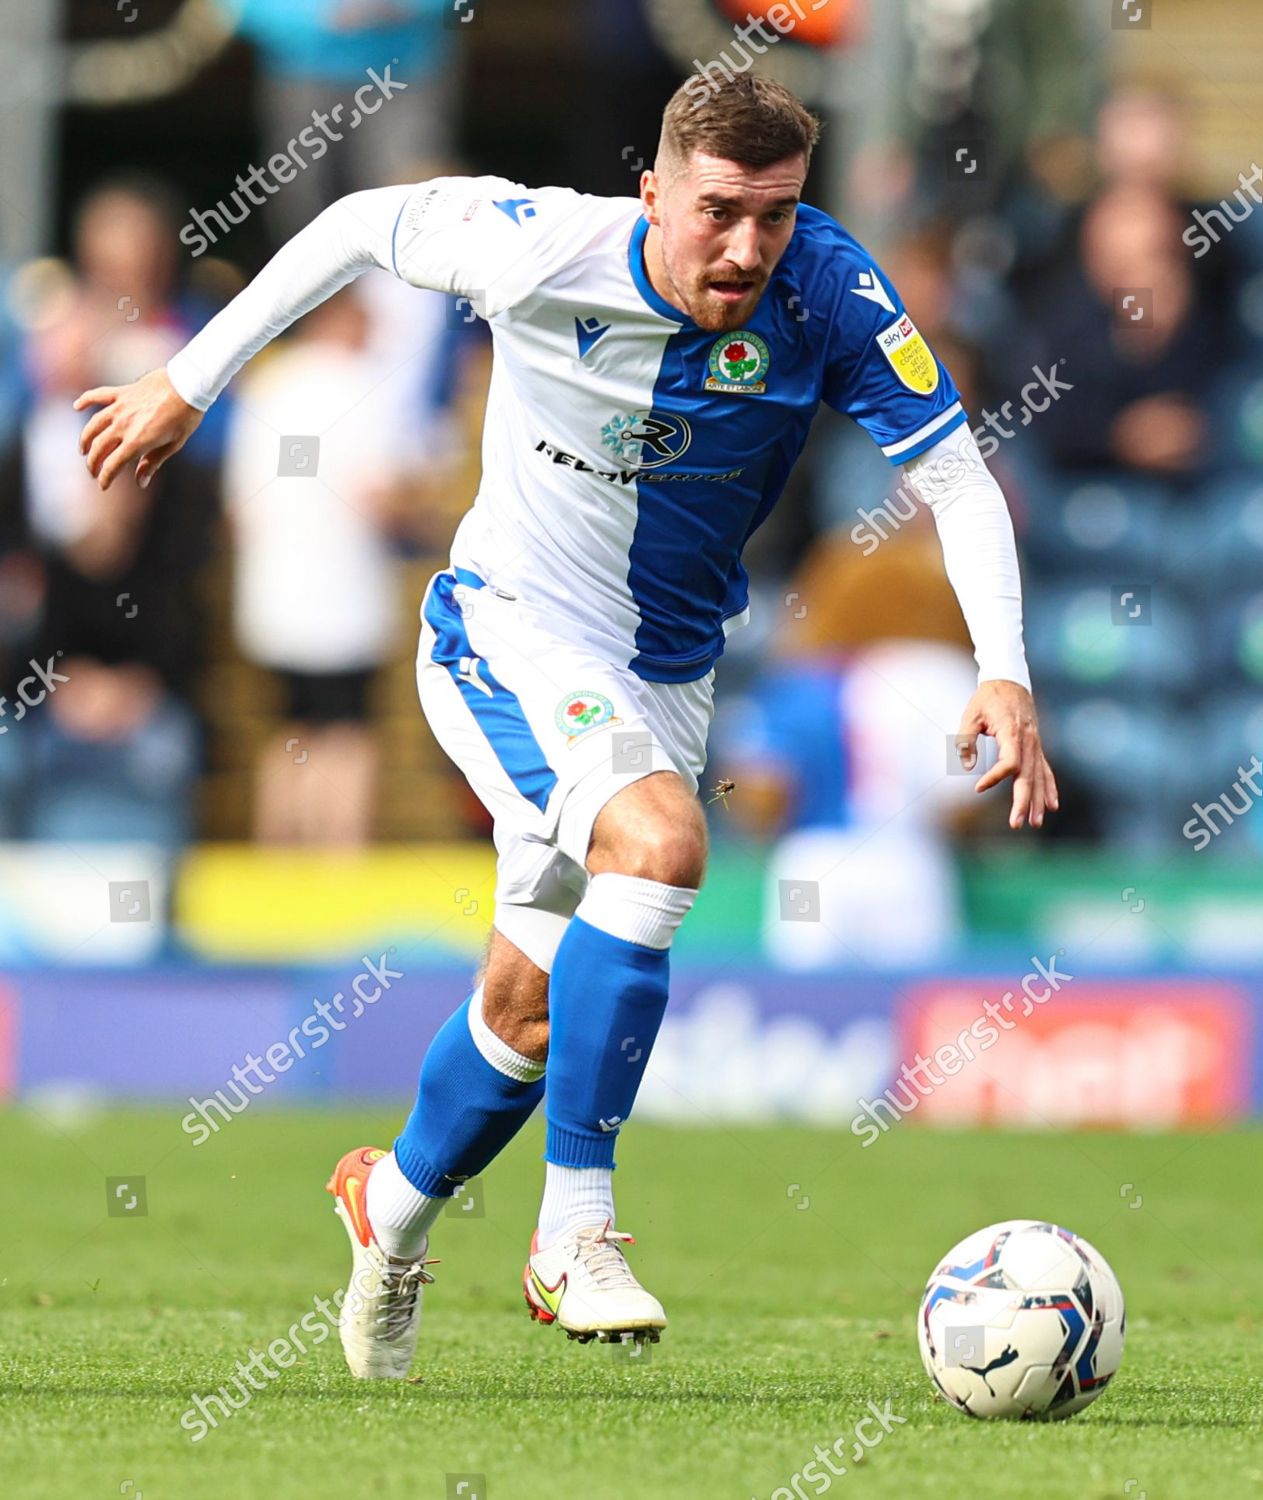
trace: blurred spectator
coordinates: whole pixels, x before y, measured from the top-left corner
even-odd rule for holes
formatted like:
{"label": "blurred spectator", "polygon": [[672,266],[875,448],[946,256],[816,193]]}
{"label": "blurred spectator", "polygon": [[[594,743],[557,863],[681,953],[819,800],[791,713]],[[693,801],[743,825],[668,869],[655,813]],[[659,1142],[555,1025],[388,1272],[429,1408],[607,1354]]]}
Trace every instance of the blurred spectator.
{"label": "blurred spectator", "polygon": [[764,939],[769,956],[786,968],[815,969],[856,961],[877,965],[925,962],[948,954],[961,929],[960,889],[949,845],[949,831],[969,806],[977,774],[950,774],[949,748],[977,679],[963,622],[944,572],[931,518],[921,510],[867,558],[843,534],[821,538],[794,582],[802,605],[784,623],[773,659],[746,695],[719,707],[712,766],[737,784],[727,806],[741,832],[770,842]]}
{"label": "blurred spectator", "polygon": [[1187,163],[1188,130],[1184,103],[1172,95],[1148,87],[1122,87],[1109,94],[1098,111],[1095,139],[1096,165],[1105,185],[1126,185],[1152,188],[1175,200],[1180,197]]}
{"label": "blurred spectator", "polygon": [[[260,69],[260,122],[267,153],[281,152],[312,125],[314,111],[329,121],[311,140],[324,150],[302,149],[302,167],[270,201],[269,223],[277,240],[288,239],[337,198],[358,189],[414,179],[417,161],[435,162],[449,155],[456,101],[449,36],[441,18],[452,10],[450,0],[217,0],[243,36],[257,46]],[[360,111],[353,100],[357,89],[389,74],[389,92],[372,85],[370,102]]]}
{"label": "blurred spectator", "polygon": [[[179,305],[175,280],[177,253],[172,199],[162,183],[140,176],[117,178],[94,189],[79,207],[72,225],[73,270],[54,262],[39,262],[23,276],[28,290],[17,293],[29,326],[24,360],[34,407],[75,388],[83,378],[97,384],[123,382],[163,362],[186,340],[197,312],[190,315]],[[65,420],[68,428],[77,432],[83,420],[72,411]]]}
{"label": "blurred spectator", "polygon": [[1064,358],[1074,394],[1050,406],[1032,425],[1032,434],[1053,464],[1060,469],[1109,468],[1182,476],[1195,474],[1207,456],[1206,390],[1224,362],[1224,337],[1210,308],[1204,306],[1181,236],[1185,224],[1178,204],[1155,186],[1132,182],[1106,188],[1085,211],[1073,256],[1038,279],[1024,299],[1027,337],[1013,339],[1007,357],[1016,379],[1034,365],[1050,366]]}
{"label": "blurred spectator", "polygon": [[398,618],[397,575],[388,532],[397,477],[397,407],[381,397],[382,366],[370,351],[368,318],[355,289],[347,289],[301,320],[293,336],[246,373],[229,435],[225,475],[225,498],[236,548],[235,621],[239,644],[248,658],[280,675],[283,724],[260,758],[256,776],[255,831],[266,842],[361,844],[369,837],[376,753],[368,718],[368,694],[374,673],[391,652]]}
{"label": "blurred spectator", "polygon": [[[36,838],[138,838],[176,845],[191,834],[190,804],[198,758],[198,729],[191,705],[201,632],[195,581],[207,554],[213,492],[207,472],[194,461],[164,469],[147,492],[123,473],[103,495],[86,472],[77,444],[84,419],[70,407],[75,393],[90,386],[126,381],[164,361],[188,335],[174,301],[174,225],[162,187],[137,179],[108,183],[89,195],[74,221],[74,270],[48,261],[31,270],[22,300],[28,327],[24,364],[29,396],[20,443],[8,456],[6,494],[21,501],[7,526],[3,595],[11,708],[24,701],[23,725],[5,743],[11,785],[24,780],[20,827]],[[34,672],[37,680],[19,700],[15,689]],[[46,686],[38,705],[28,700]]]}
{"label": "blurred spectator", "polygon": [[[75,449],[83,421],[61,397],[92,385],[123,383],[165,362],[214,311],[230,287],[221,287],[213,305],[178,282],[177,206],[168,188],[158,180],[134,173],[108,180],[89,193],[77,210],[72,223],[73,269],[58,261],[37,261],[17,273],[12,296],[28,329],[22,364],[29,423],[46,431],[50,453],[55,445],[52,426],[60,427]],[[185,464],[215,462],[228,401],[212,408],[181,456]]]}
{"label": "blurred spectator", "polygon": [[[30,745],[27,833],[36,838],[142,839],[174,846],[191,837],[191,804],[198,759],[197,725],[189,700],[199,660],[201,625],[193,586],[206,556],[205,512],[195,516],[189,489],[164,471],[146,491],[122,474],[105,495],[91,485],[66,512],[73,520],[56,545],[44,534],[45,598],[29,667],[45,682],[48,665],[67,680],[50,687],[46,701],[31,708],[21,732]],[[47,520],[51,495],[60,478],[63,496],[80,487],[71,480],[86,476],[75,449],[69,455],[79,474],[58,476],[47,460],[28,478],[27,495]]]}

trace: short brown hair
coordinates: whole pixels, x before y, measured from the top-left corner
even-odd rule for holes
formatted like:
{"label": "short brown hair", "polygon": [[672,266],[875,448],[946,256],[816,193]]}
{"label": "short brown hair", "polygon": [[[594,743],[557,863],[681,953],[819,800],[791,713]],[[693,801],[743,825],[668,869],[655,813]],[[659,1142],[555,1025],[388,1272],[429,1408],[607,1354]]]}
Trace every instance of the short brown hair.
{"label": "short brown hair", "polygon": [[658,150],[659,170],[679,170],[696,150],[756,169],[802,154],[808,163],[820,132],[821,122],[783,85],[751,73],[734,74],[727,70],[719,80],[709,73],[691,75],[673,94],[664,111]]}

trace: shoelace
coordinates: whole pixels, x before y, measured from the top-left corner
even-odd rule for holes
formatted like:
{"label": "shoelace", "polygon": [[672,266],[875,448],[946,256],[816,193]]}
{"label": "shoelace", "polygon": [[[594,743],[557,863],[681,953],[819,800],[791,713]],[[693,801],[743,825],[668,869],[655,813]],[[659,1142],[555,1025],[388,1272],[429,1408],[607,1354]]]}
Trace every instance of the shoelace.
{"label": "shoelace", "polygon": [[618,1245],[622,1243],[636,1243],[631,1234],[614,1231],[608,1222],[602,1229],[581,1229],[576,1235],[574,1258],[581,1262],[594,1283],[601,1288],[638,1285]]}
{"label": "shoelace", "polygon": [[381,1275],[381,1296],[382,1310],[376,1320],[382,1331],[382,1336],[389,1341],[400,1336],[407,1330],[413,1315],[420,1286],[434,1283],[435,1277],[425,1269],[429,1264],[438,1264],[438,1259],[418,1260],[410,1265],[389,1268]]}

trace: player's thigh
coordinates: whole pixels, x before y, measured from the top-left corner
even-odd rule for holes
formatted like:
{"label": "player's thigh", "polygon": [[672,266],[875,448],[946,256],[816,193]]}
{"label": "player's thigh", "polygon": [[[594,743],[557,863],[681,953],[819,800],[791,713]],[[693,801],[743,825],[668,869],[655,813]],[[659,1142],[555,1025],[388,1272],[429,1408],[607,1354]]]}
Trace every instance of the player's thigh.
{"label": "player's thigh", "polygon": [[[568,915],[581,892],[583,870],[592,871],[593,825],[609,803],[618,805],[601,825],[610,832],[597,841],[598,867],[681,884],[697,884],[705,863],[705,822],[695,797],[711,715],[713,676],[683,684],[649,683],[546,630],[537,617],[514,601],[440,573],[427,590],[418,677],[423,706],[438,739],[495,817],[500,862],[496,917],[511,904],[563,909],[543,899],[546,880],[566,869],[581,879],[563,914]],[[537,954],[523,932],[510,928],[509,935],[542,967],[550,966],[543,942]]]}

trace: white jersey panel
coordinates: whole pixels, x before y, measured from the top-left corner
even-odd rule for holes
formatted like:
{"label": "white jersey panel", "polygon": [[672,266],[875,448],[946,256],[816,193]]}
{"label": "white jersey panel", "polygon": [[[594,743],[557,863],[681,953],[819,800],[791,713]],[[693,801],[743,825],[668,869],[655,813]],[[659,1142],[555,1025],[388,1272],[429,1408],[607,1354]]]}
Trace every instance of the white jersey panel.
{"label": "white jersey panel", "polygon": [[453,547],[453,560],[564,624],[564,632],[620,666],[631,661],[639,616],[628,582],[629,559],[640,505],[636,439],[624,440],[618,450],[601,444],[601,432],[621,416],[637,431],[636,420],[649,412],[666,342],[677,327],[641,303],[627,272],[628,241],[640,207],[630,199],[611,223],[608,200],[596,200],[603,221],[584,255],[491,321],[496,355],[484,433],[482,486],[474,507],[463,521]]}

